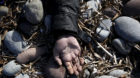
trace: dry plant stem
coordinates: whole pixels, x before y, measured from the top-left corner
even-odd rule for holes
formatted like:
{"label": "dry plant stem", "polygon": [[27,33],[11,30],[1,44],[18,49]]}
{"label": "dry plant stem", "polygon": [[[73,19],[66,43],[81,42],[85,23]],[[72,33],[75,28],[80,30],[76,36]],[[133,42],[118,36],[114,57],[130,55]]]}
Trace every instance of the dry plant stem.
{"label": "dry plant stem", "polygon": [[6,56],[0,55],[0,57],[4,58],[8,58],[15,59],[15,57],[10,56]]}
{"label": "dry plant stem", "polygon": [[108,55],[112,58],[114,59],[113,55],[104,48],[99,42],[95,41],[97,44],[99,48],[100,48]]}
{"label": "dry plant stem", "polygon": [[37,32],[33,33],[33,35],[26,41],[29,41],[35,37],[38,33],[39,32]]}

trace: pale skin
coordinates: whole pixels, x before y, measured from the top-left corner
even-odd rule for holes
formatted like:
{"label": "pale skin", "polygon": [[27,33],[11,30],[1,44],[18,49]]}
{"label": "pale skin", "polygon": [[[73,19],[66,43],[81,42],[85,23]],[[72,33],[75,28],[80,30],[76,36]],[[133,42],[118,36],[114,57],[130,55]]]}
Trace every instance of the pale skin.
{"label": "pale skin", "polygon": [[81,53],[81,49],[79,44],[77,40],[74,36],[66,35],[68,36],[63,36],[58,39],[55,44],[53,51],[54,58],[59,65],[60,65],[64,64],[71,75],[72,74],[79,75],[79,73],[82,69],[83,59],[81,58],[79,58]]}

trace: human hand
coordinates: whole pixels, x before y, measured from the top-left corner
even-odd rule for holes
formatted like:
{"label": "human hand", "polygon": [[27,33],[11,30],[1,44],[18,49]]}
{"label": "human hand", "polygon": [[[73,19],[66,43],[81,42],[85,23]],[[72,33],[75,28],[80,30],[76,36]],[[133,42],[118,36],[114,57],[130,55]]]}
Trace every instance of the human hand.
{"label": "human hand", "polygon": [[70,74],[74,74],[79,75],[79,73],[82,69],[82,65],[81,67],[82,62],[82,58],[79,58],[81,51],[80,45],[79,44],[75,37],[71,36],[64,36],[60,38],[56,41],[53,51],[54,55],[54,58],[59,65],[63,65],[61,64],[64,63],[66,67]]}

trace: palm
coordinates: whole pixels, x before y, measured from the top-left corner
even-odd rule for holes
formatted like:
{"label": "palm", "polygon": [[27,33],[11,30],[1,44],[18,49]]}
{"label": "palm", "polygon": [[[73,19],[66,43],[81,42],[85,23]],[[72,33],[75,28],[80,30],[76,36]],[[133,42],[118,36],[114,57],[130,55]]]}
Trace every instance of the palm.
{"label": "palm", "polygon": [[75,37],[71,36],[64,36],[66,37],[61,37],[58,41],[57,39],[54,49],[53,53],[54,51],[54,57],[56,61],[57,61],[59,65],[62,65],[62,60],[63,62],[66,66],[68,70],[70,73],[71,74],[76,73],[74,74],[79,74],[80,69],[81,71],[81,66],[79,60],[79,58],[78,58],[80,54],[81,50],[78,42]]}

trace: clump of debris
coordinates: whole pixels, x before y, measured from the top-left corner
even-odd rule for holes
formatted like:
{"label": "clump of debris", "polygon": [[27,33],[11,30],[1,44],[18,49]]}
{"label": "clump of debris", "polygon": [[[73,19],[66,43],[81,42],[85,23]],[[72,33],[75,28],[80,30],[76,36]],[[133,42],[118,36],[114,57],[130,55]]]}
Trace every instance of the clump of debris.
{"label": "clump of debris", "polygon": [[[140,18],[139,19],[140,11],[140,0],[80,0],[80,12],[78,21],[78,25],[83,34],[81,37],[82,41],[80,43],[82,50],[82,56],[84,59],[83,71],[78,78],[131,78],[139,77],[140,72],[139,68],[140,64],[140,48],[139,44],[140,40],[140,22],[139,24]],[[44,78],[45,73],[43,70],[43,66],[47,64],[47,60],[52,56],[52,50],[53,46],[54,38],[53,36],[49,34],[50,32],[51,19],[52,15],[47,15],[42,11],[46,9],[41,8],[44,6],[45,0],[39,1],[41,0],[27,0],[29,1],[23,0],[2,0],[0,3],[0,48],[0,78]],[[76,76],[68,76],[68,78],[77,78]],[[39,5],[35,8],[34,5]]]}

